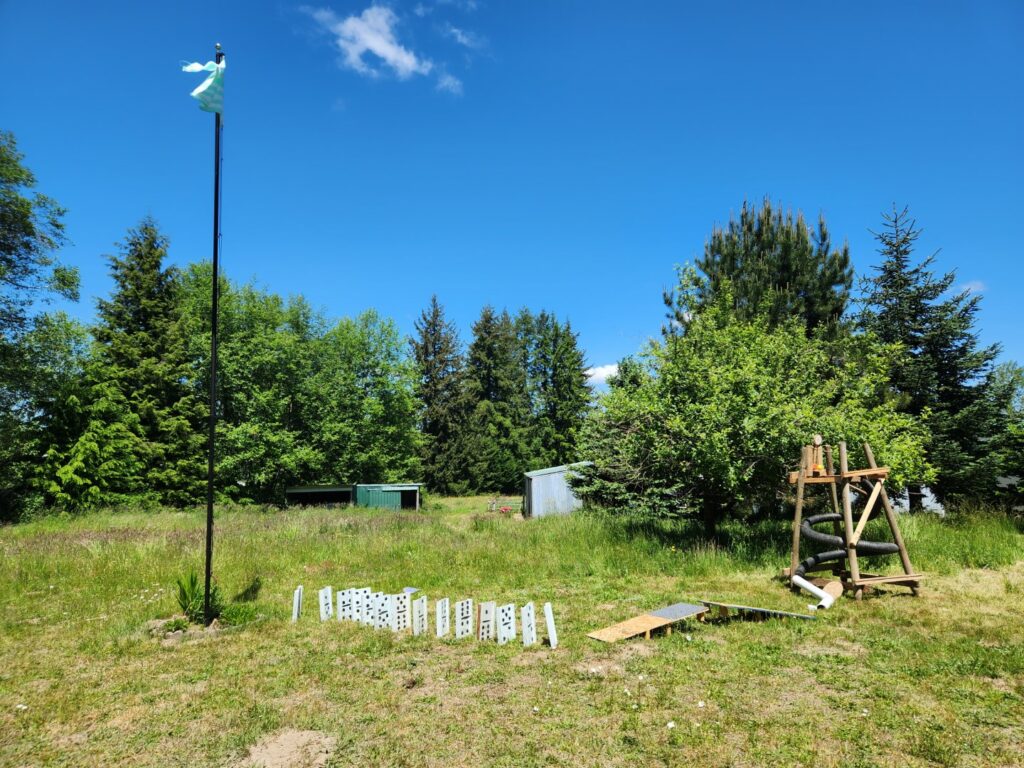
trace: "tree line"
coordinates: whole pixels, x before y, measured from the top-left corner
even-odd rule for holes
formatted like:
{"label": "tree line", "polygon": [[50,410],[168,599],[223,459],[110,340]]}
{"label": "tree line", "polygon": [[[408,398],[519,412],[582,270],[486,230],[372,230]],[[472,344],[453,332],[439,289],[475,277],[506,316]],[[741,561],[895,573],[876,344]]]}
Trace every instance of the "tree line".
{"label": "tree line", "polygon": [[623,360],[605,398],[584,425],[579,453],[595,463],[580,470],[576,490],[601,507],[644,516],[693,518],[712,536],[722,520],[732,517],[754,518],[779,513],[786,471],[797,467],[801,445],[820,432],[828,442],[848,441],[855,462],[864,467],[860,444],[870,442],[879,461],[891,467],[894,491],[906,490],[912,508],[919,508],[924,484],[943,502],[1021,503],[1022,372],[1015,363],[996,364],[1000,346],[980,344],[976,328],[981,296],[955,287],[956,273],[935,274],[935,255],[915,260],[913,248],[921,232],[907,208],[892,207],[876,233],[879,261],[861,281],[858,300],[850,299],[855,279],[847,246],[833,247],[823,218],[813,230],[799,214],[785,213],[766,200],[759,206],[745,204],[725,228],[715,228],[696,264],[678,269],[677,285],[663,296],[667,318],[661,334],[637,356]]}
{"label": "tree line", "polygon": [[[300,296],[286,299],[255,285],[220,279],[216,476],[217,498],[242,502],[282,503],[286,487],[295,484],[418,481],[441,493],[515,492],[525,471],[574,457],[576,436],[591,399],[584,358],[571,324],[547,312],[482,310],[466,349],[435,296],[416,325],[415,338],[405,339],[394,322],[372,311],[332,322]],[[0,519],[13,519],[44,509],[80,510],[101,505],[140,504],[186,506],[205,498],[212,273],[208,262],[179,269],[168,265],[168,239],[149,217],[131,230],[108,261],[114,285],[111,295],[97,301],[96,321],[86,327],[62,312],[39,311],[55,295],[77,300],[77,275],[54,257],[63,241],[62,208],[38,192],[11,135],[0,137],[0,187],[3,191],[0,248],[0,360]]]}
{"label": "tree line", "polygon": [[[1022,501],[1017,479],[1024,474],[1024,374],[1015,363],[996,364],[1000,347],[978,341],[979,294],[955,289],[955,273],[936,273],[934,255],[919,259],[913,250],[921,232],[907,208],[892,207],[876,233],[878,261],[856,284],[848,246],[835,247],[822,217],[814,225],[766,200],[713,229],[696,264],[677,269],[676,285],[662,296],[666,314],[661,333],[637,354],[621,360],[606,392],[595,398],[587,383],[585,358],[571,324],[546,311],[482,309],[465,343],[435,295],[420,315],[410,339],[374,311],[332,322],[300,296],[285,299],[256,285],[221,279],[216,491],[219,499],[279,504],[288,485],[335,482],[420,481],[440,493],[518,492],[524,470],[587,460],[574,482],[585,500],[619,514],[695,519],[712,536],[722,519],[778,514],[785,470],[795,467],[801,445],[816,433],[855,448],[866,440],[892,472],[893,492],[906,490],[913,508],[927,485],[940,500]],[[78,510],[105,504],[189,505],[204,498],[212,274],[208,264],[168,267],[168,241],[151,218],[132,228],[109,263],[115,289],[97,303],[96,321],[86,326],[45,307],[50,298],[78,298],[77,274],[56,258],[64,241],[63,208],[38,191],[11,134],[0,133],[0,516],[10,520],[45,509]]]}

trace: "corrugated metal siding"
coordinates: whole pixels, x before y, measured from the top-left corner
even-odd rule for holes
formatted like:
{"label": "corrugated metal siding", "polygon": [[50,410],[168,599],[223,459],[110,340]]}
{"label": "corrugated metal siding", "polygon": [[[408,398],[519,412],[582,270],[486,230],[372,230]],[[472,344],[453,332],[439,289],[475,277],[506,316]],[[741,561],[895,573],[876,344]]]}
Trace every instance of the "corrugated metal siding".
{"label": "corrugated metal siding", "polygon": [[582,502],[575,496],[567,481],[567,470],[561,472],[553,473],[527,478],[527,499],[528,515],[535,517],[568,514],[582,506]]}
{"label": "corrugated metal siding", "polygon": [[399,510],[401,506],[401,492],[397,490],[390,490],[378,486],[356,485],[356,503],[360,506]]}

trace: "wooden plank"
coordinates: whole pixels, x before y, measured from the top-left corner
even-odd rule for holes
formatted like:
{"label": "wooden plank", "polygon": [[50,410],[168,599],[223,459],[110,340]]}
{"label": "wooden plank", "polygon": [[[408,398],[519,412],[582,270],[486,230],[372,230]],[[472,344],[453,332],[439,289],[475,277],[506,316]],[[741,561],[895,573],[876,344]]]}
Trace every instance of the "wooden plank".
{"label": "wooden plank", "polygon": [[891,583],[895,584],[906,583],[916,583],[925,578],[925,574],[896,574],[898,575],[880,576],[875,576],[867,578],[851,579],[852,583],[859,586],[864,585]]}
{"label": "wooden plank", "polygon": [[851,539],[855,546],[859,542],[880,492],[882,488],[883,480],[878,480],[874,485],[868,500],[865,505],[861,518]]}
{"label": "wooden plank", "polygon": [[651,630],[660,628],[672,624],[672,620],[654,616],[648,614],[644,614],[608,627],[591,632],[587,636],[593,639],[609,643],[614,642],[643,634],[648,637]]}
{"label": "wooden plank", "polygon": [[[870,468],[858,470],[853,470],[846,473],[840,473],[832,475],[810,476],[806,477],[805,482],[808,484],[825,484],[834,483],[846,479],[866,479],[871,480],[888,478],[889,468],[885,467],[874,468]],[[798,471],[788,472],[787,479],[789,484],[796,484],[799,475]]]}

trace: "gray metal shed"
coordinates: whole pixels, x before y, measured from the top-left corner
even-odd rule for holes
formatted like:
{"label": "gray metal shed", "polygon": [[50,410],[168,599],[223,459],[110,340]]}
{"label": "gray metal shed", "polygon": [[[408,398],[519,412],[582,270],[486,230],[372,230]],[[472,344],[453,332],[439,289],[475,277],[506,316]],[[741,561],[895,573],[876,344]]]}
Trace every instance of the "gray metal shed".
{"label": "gray metal shed", "polygon": [[551,515],[563,515],[568,514],[582,506],[582,502],[576,497],[568,483],[568,476],[574,467],[588,466],[591,462],[581,462],[575,464],[546,468],[525,473],[523,513],[527,517],[541,517]]}

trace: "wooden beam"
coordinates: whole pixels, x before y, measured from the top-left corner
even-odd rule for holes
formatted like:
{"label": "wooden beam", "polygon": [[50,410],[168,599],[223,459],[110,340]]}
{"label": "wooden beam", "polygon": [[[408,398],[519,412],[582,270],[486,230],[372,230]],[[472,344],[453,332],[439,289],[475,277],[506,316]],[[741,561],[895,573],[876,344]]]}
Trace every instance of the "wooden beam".
{"label": "wooden beam", "polygon": [[852,537],[852,541],[855,546],[859,541],[869,519],[871,513],[883,486],[883,481],[879,480],[874,485],[873,489],[869,498],[865,505],[861,518]]}
{"label": "wooden beam", "polygon": [[[884,511],[892,533],[894,541],[898,548],[901,562],[905,572],[910,575],[913,571],[907,550],[900,531],[896,515],[884,487],[881,491],[881,497]],[[870,445],[865,442],[863,446],[868,463],[872,468],[877,465]],[[916,588],[912,591],[917,594]]]}
{"label": "wooden beam", "polygon": [[[843,477],[842,500],[844,527],[844,532],[849,568],[854,583],[860,577],[855,544],[852,541],[851,535],[853,531],[851,495],[850,485],[851,481],[848,475],[848,459],[846,442],[842,441],[839,446],[840,456],[840,472]],[[855,593],[855,599],[862,599],[863,593],[862,588],[858,588]]]}
{"label": "wooden beam", "polygon": [[807,450],[805,446],[801,455],[801,463],[797,481],[794,519],[793,522],[790,573],[795,573],[799,562],[800,528],[802,520],[802,512],[804,497],[807,468],[806,462],[807,458]]}
{"label": "wooden beam", "polygon": [[[890,471],[888,467],[880,467],[876,469],[870,469],[855,470],[834,475],[808,476],[805,482],[818,484],[833,483],[843,479],[858,479],[863,478],[868,480],[885,479],[888,475]],[[797,472],[790,472],[787,477],[789,484],[795,484],[799,473]]]}

